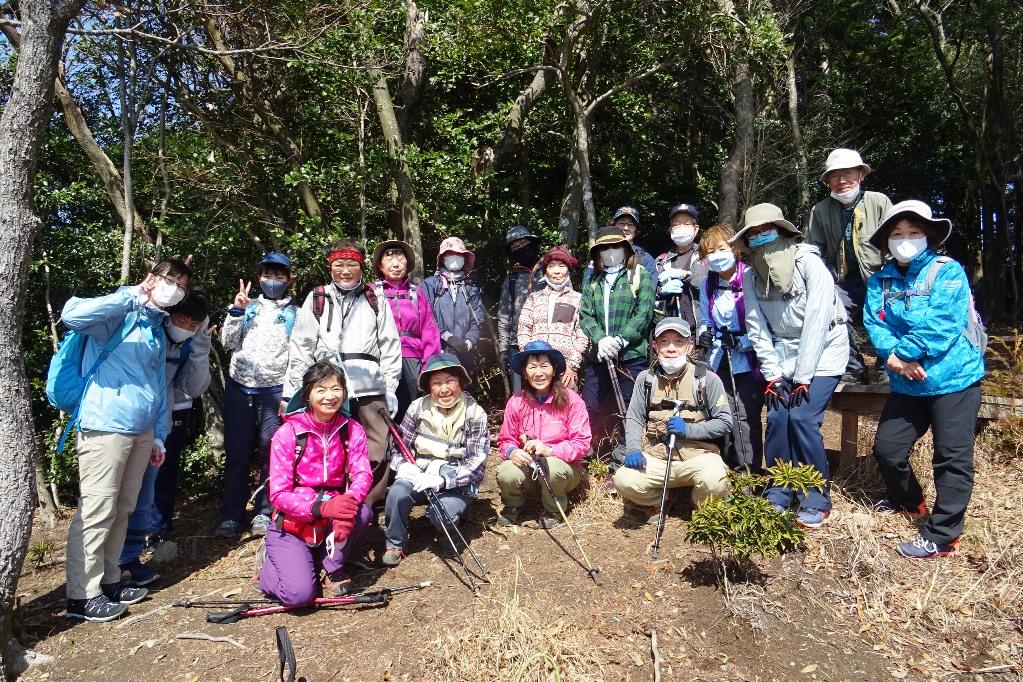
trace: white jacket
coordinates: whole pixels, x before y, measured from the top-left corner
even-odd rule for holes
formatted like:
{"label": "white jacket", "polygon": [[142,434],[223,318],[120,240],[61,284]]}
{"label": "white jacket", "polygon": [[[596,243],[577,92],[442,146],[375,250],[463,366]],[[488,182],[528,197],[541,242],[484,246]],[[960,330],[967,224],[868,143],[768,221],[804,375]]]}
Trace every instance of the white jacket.
{"label": "white jacket", "polygon": [[282,395],[286,399],[301,391],[303,375],[309,367],[321,360],[329,360],[342,367],[346,374],[349,397],[356,398],[374,395],[395,394],[402,369],[402,354],[398,332],[387,301],[378,301],[376,313],[367,299],[364,288],[360,287],[352,293],[342,296],[332,283],[324,287],[326,296],[321,317],[318,322],[313,312],[316,290],[307,296],[297,315],[289,346],[288,368]]}
{"label": "white jacket", "polygon": [[809,384],[814,376],[840,376],[844,373],[849,353],[847,330],[844,323],[845,310],[836,293],[834,281],[817,248],[806,244],[797,244],[792,292],[785,297],[772,287],[766,300],[756,289],[754,267],[747,268],[743,280],[747,334],[761,363],[763,376],[770,381],[785,376],[798,384]]}

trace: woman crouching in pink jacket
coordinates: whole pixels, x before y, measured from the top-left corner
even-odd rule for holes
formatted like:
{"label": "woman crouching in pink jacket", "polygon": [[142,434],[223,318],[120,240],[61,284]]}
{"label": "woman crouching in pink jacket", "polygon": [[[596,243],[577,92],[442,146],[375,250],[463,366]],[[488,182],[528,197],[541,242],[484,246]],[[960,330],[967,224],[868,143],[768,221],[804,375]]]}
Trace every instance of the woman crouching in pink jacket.
{"label": "woman crouching in pink jacket", "polygon": [[[507,526],[517,523],[528,492],[539,487],[544,514],[538,524],[548,530],[561,524],[557,503],[563,511],[568,509],[567,493],[576,488],[585,477],[582,461],[591,446],[591,431],[588,414],[583,400],[573,391],[564,385],[561,378],[566,370],[566,361],[563,354],[544,341],[532,341],[513,357],[510,364],[513,371],[523,376],[523,389],[515,393],[506,404],[498,445],[504,460],[497,468],[496,475],[504,507],[498,519],[498,525]],[[547,474],[558,503],[531,469],[535,460],[544,460]]]}
{"label": "woman crouching in pink jacket", "polygon": [[363,502],[372,485],[372,475],[367,453],[366,435],[361,425],[340,413],[348,393],[343,372],[328,361],[321,361],[309,368],[303,376],[303,388],[292,400],[271,444],[269,472],[269,500],[274,509],[271,525],[265,537],[266,557],[260,572],[259,587],[265,594],[287,606],[298,606],[310,603],[316,597],[317,583],[322,581],[324,596],[341,596],[351,589],[351,580],[343,569],[346,559],[372,519],[372,509]]}

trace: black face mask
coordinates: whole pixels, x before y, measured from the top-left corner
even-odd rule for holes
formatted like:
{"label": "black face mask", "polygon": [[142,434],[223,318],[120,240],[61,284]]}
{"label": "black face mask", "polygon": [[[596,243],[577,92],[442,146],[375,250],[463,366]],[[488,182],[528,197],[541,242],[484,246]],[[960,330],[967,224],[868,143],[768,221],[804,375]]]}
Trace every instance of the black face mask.
{"label": "black face mask", "polygon": [[537,261],[539,256],[537,246],[534,242],[529,244],[512,250],[510,255],[513,263],[526,267],[532,267]]}

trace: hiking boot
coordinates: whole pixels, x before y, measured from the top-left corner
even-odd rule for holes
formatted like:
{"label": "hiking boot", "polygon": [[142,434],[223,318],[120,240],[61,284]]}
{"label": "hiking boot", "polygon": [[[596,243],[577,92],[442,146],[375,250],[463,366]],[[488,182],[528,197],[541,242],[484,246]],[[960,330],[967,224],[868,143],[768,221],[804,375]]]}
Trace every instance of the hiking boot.
{"label": "hiking boot", "polygon": [[255,537],[261,537],[265,536],[270,525],[271,521],[270,517],[264,514],[257,514],[252,520],[250,528],[250,534]]}
{"label": "hiking boot", "polygon": [[401,548],[388,546],[382,558],[382,563],[386,566],[393,567],[399,565],[403,557],[405,556]]}
{"label": "hiking boot", "polygon": [[552,515],[546,515],[539,519],[538,524],[541,529],[550,530],[562,525],[562,520]]}
{"label": "hiking boot", "polygon": [[111,602],[104,594],[88,599],[67,599],[65,618],[83,620],[93,622],[106,622],[114,620],[125,614],[128,609],[127,604]]}
{"label": "hiking boot", "polygon": [[135,587],[120,582],[101,586],[104,594],[109,601],[122,604],[134,604],[143,600],[148,594],[148,589],[141,587]]}
{"label": "hiking boot", "polygon": [[803,528],[814,529],[823,526],[827,521],[832,511],[811,508],[801,509],[798,514],[795,522]]}
{"label": "hiking boot", "polygon": [[343,568],[330,573],[324,571],[322,577],[321,582],[323,589],[323,595],[326,597],[342,597],[350,594],[353,588],[353,581]]}
{"label": "hiking boot", "polygon": [[507,506],[506,504],[503,508],[498,517],[497,522],[498,526],[506,527],[518,524],[519,518],[521,511],[521,507]]}
{"label": "hiking boot", "polygon": [[660,520],[660,506],[652,506],[650,507],[640,507],[640,511],[644,518],[644,523],[648,525],[657,525]]}
{"label": "hiking boot", "polygon": [[921,501],[919,505],[914,509],[910,509],[897,505],[890,500],[886,498],[879,501],[873,506],[873,510],[877,512],[898,513],[908,520],[913,522],[923,520],[927,515],[926,501]]}
{"label": "hiking boot", "polygon": [[945,556],[956,553],[958,544],[958,538],[946,545],[939,545],[921,535],[917,535],[916,537],[909,541],[904,542],[897,545],[897,549],[898,553],[907,558],[916,559],[927,559]]}
{"label": "hiking boot", "polygon": [[242,531],[241,523],[232,519],[228,519],[222,521],[217,527],[214,532],[215,536],[223,538],[232,538],[241,535]]}
{"label": "hiking boot", "polygon": [[127,585],[141,587],[151,584],[160,578],[160,574],[142,563],[139,559],[136,559],[120,566],[122,573],[122,582]]}

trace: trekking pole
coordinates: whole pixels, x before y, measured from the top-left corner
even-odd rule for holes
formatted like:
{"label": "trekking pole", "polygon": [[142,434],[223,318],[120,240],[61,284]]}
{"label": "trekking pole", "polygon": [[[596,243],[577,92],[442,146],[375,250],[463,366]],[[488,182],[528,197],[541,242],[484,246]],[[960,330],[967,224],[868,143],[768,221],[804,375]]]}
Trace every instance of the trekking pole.
{"label": "trekking pole", "polygon": [[[428,503],[440,520],[442,529],[448,542],[464,572],[474,593],[479,593],[479,588],[472,574],[452,536],[448,529],[449,526],[463,544],[482,574],[481,580],[489,584],[490,580],[486,577],[489,573],[489,569],[484,566],[450,516],[434,490],[429,489],[425,491]],[[380,408],[378,412],[384,420],[403,458],[415,466],[415,459],[393,421],[384,409]]]}
{"label": "trekking pole", "polygon": [[617,374],[617,366],[615,362],[609,359],[606,363],[610,377],[613,391],[620,415],[624,419],[626,412],[626,407]]}
{"label": "trekking pole", "polygon": [[[177,601],[172,603],[172,607],[189,608],[221,607],[230,606],[235,607],[257,605],[280,605],[279,601],[266,598],[256,599],[216,600],[201,599]],[[386,591],[393,595],[403,592],[422,589],[432,586],[432,581],[424,581],[417,583],[383,588],[377,591]],[[348,599],[354,595],[346,595],[345,597],[324,598],[323,605],[334,599]]]}
{"label": "trekking pole", "polygon": [[[736,408],[733,417],[736,439],[738,443],[737,458],[741,467],[747,452],[744,447],[742,432],[742,428],[738,416],[738,411],[740,400],[737,391],[734,372],[729,348],[724,343],[727,336],[731,346],[735,346],[735,335],[726,329],[722,333],[722,345],[727,356],[730,381],[732,392],[732,397]],[[752,462],[746,462],[747,472],[751,469]],[[745,415],[748,420],[750,415]]]}
{"label": "trekking pole", "polygon": [[[663,482],[660,509],[654,540],[650,548],[650,555],[652,559],[657,559],[664,527],[666,512],[666,504],[670,474],[676,437],[676,433],[671,433],[669,437],[666,466]],[[675,403],[675,409],[671,416],[677,416],[682,405],[682,401],[670,401]]]}
{"label": "trekking pole", "polygon": [[[554,501],[562,519],[579,549],[585,563],[587,574],[593,581],[595,585],[601,585],[600,572],[599,568],[592,565],[571,525],[563,508],[551,485],[547,472],[543,470],[547,464],[544,458],[534,454],[534,460],[532,464],[533,471],[538,473],[549,493],[551,497]],[[530,438],[524,434],[520,437],[524,441]]]}
{"label": "trekking pole", "polygon": [[391,590],[384,590],[347,597],[329,598],[317,598],[307,604],[291,606],[276,605],[253,608],[248,604],[243,604],[234,610],[223,612],[206,612],[206,622],[220,624],[230,624],[235,623],[242,619],[287,612],[312,606],[335,606],[353,604],[388,604],[392,596]]}

